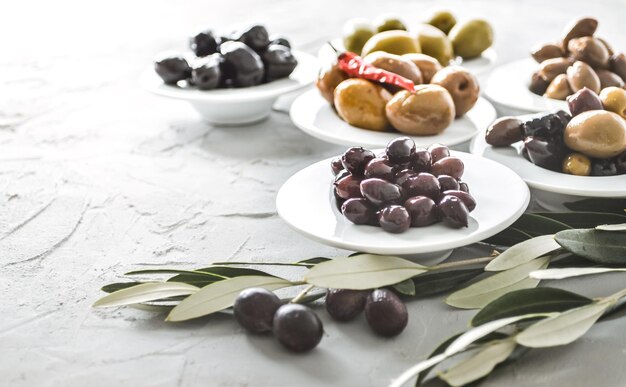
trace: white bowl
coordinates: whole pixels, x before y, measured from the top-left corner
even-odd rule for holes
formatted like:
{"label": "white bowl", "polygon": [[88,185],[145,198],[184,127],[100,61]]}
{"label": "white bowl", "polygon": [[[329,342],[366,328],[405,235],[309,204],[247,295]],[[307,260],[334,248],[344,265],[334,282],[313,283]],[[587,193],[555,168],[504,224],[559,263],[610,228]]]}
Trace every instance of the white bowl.
{"label": "white bowl", "polygon": [[493,102],[506,108],[511,109],[515,112],[539,112],[561,110],[568,111],[567,102],[545,97],[532,93],[528,88],[532,73],[538,70],[539,64],[531,58],[512,62],[495,68],[488,77],[484,89],[485,95]]}
{"label": "white bowl", "polygon": [[533,190],[533,196],[541,207],[551,210],[565,210],[563,203],[571,202],[593,197],[600,198],[617,198],[626,197],[626,175],[610,176],[576,176],[552,171],[538,166],[525,159],[521,154],[522,142],[516,143],[509,147],[493,147],[487,144],[482,134],[475,137],[470,144],[470,153],[493,160],[510,168],[522,178]]}
{"label": "white bowl", "polygon": [[[385,147],[389,141],[404,134],[397,132],[379,132],[360,128],[350,125],[341,119],[327,101],[320,95],[318,90],[312,89],[298,96],[292,105],[290,112],[291,118],[296,126],[310,135],[327,142],[348,146],[357,145],[371,147]],[[489,125],[496,117],[496,112],[492,105],[483,98],[479,98],[475,106],[462,117],[457,119],[440,134],[431,136],[410,136],[418,146],[425,147],[433,143],[440,143],[447,146],[451,146],[463,143],[469,140],[477,133]]]}
{"label": "white bowl", "polygon": [[184,88],[165,84],[151,67],[142,74],[140,81],[143,87],[152,93],[166,97],[188,101],[200,114],[206,122],[216,125],[238,125],[255,123],[268,117],[276,100],[279,96],[305,88],[316,80],[319,69],[319,62],[314,56],[298,51],[293,51],[294,56],[298,59],[298,64],[289,77],[277,80],[261,85],[244,88],[217,89],[206,91],[190,88]]}
{"label": "white bowl", "polygon": [[[481,56],[473,59],[465,60],[458,58],[454,61],[454,64],[462,66],[474,74],[478,75],[491,69],[497,60],[497,55],[495,49],[492,47],[484,51]],[[337,54],[335,52],[329,44],[325,44],[318,50],[318,58],[324,63],[331,63],[336,61]],[[345,50],[343,43],[341,38],[336,38],[330,42],[337,50],[341,51]]]}
{"label": "white bowl", "polygon": [[316,163],[296,173],[279,190],[276,201],[276,208],[281,218],[293,228],[308,237],[324,244],[348,250],[379,254],[407,256],[422,262],[442,259],[448,256],[454,248],[481,241],[503,230],[510,225],[524,212],[529,202],[529,191],[527,185],[514,172],[498,163],[466,153],[453,151],[452,155],[461,158],[465,166],[463,180],[468,183],[470,191],[477,201],[477,207],[470,215],[469,228],[452,229],[440,223],[425,227],[411,228],[402,234],[394,234],[386,232],[379,227],[363,225],[356,225],[348,221],[337,209],[331,188],[333,179],[330,169],[330,158]]}

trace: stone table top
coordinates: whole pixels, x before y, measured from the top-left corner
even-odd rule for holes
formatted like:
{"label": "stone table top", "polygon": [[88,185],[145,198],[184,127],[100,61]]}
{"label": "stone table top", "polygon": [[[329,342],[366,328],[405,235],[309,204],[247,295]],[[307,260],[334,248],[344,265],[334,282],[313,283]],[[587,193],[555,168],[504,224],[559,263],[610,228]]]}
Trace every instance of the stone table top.
{"label": "stone table top", "polygon": [[[0,386],[383,386],[409,366],[424,358],[441,340],[465,328],[471,313],[447,308],[440,296],[409,302],[410,320],[406,332],[392,340],[373,336],[362,319],[350,324],[336,324],[320,313],[326,332],[320,347],[306,355],[293,355],[282,350],[272,338],[247,336],[230,316],[220,315],[180,324],[163,323],[163,316],[129,308],[94,310],[90,306],[101,295],[100,286],[119,279],[122,272],[145,267],[193,268],[218,260],[292,260],[320,256],[338,256],[346,253],[312,242],[293,231],[276,215],[274,201],[278,188],[290,175],[314,161],[340,153],[342,148],[313,139],[295,128],[287,115],[277,111],[261,124],[238,128],[218,128],[202,123],[186,103],[153,97],[138,87],[138,77],[157,52],[185,48],[186,37],[196,26],[209,25],[226,33],[238,24],[260,22],[291,38],[297,48],[314,53],[322,43],[339,34],[345,19],[391,11],[416,22],[435,1],[347,1],[257,0],[172,2],[160,0],[90,2],[62,0],[52,2],[28,0],[8,3],[0,14],[0,292]],[[565,23],[574,16],[589,14],[600,18],[600,32],[617,46],[626,47],[625,1],[466,1],[436,2],[460,15],[482,16],[492,21],[496,31],[496,48],[501,63],[524,57],[531,44],[556,37]],[[623,321],[613,319],[593,328],[585,337],[569,347],[534,351],[515,365],[496,372],[484,386],[611,386],[624,385],[626,349]],[[563,281],[564,286],[592,296],[608,294],[624,285],[618,273],[598,279]],[[472,257],[482,253],[473,247],[456,250],[455,257]]]}

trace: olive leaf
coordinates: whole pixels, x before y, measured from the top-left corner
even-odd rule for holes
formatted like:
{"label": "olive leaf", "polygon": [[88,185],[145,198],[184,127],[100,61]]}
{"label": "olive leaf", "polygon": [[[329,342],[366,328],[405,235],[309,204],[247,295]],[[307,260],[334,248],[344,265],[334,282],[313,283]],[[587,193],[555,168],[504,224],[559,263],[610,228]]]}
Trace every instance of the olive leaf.
{"label": "olive leaf", "polygon": [[93,304],[93,307],[108,307],[135,304],[169,297],[193,294],[200,289],[196,287],[185,283],[167,282],[159,282],[155,283],[145,283],[116,291],[100,299]]}
{"label": "olive leaf", "polygon": [[490,302],[511,291],[536,287],[540,281],[527,277],[530,272],[547,267],[551,257],[541,257],[511,269],[500,272],[484,279],[456,292],[451,294],[445,301],[448,305],[459,308],[470,309],[482,308]]}
{"label": "olive leaf", "polygon": [[591,275],[612,272],[626,272],[626,269],[622,268],[611,268],[589,267],[591,268],[583,267],[578,268],[547,269],[534,271],[529,274],[530,277],[541,280],[555,280],[587,275]]}
{"label": "olive leaf", "polygon": [[409,296],[415,296],[416,292],[415,287],[415,285],[412,279],[408,279],[403,281],[392,286],[392,288],[401,294]]}
{"label": "olive leaf", "polygon": [[611,302],[601,301],[566,311],[554,316],[540,321],[532,325],[516,335],[515,340],[522,345],[535,348],[556,346],[568,344],[574,341],[586,333],[612,304]]}
{"label": "olive leaf", "polygon": [[580,211],[599,212],[614,213],[623,215],[626,210],[626,199],[618,198],[589,198],[574,202],[564,203],[564,206],[568,209],[574,211]]}
{"label": "olive leaf", "polygon": [[623,223],[619,224],[606,224],[600,225],[595,227],[596,230],[609,231],[626,231],[626,223]]}
{"label": "olive leaf", "polygon": [[463,269],[441,272],[431,272],[420,275],[412,279],[414,286],[415,297],[424,297],[451,290],[483,273],[483,269],[477,268],[479,269]]}
{"label": "olive leaf", "polygon": [[611,232],[592,229],[574,229],[558,232],[555,236],[556,242],[568,251],[597,263],[608,264],[626,264],[626,239],[622,233],[618,232]]}
{"label": "olive leaf", "polygon": [[426,272],[429,268],[398,257],[369,254],[361,254],[350,257],[344,257],[320,263],[311,268],[305,275],[305,282],[321,287],[362,290],[382,287],[392,285]]}
{"label": "olive leaf", "polygon": [[485,240],[484,242],[495,245],[506,246],[511,246],[524,241],[532,238],[533,236],[523,231],[510,226],[506,229],[495,235]]}
{"label": "olive leaf", "polygon": [[138,285],[145,283],[146,282],[140,282],[134,281],[136,282],[124,282],[114,283],[108,284],[102,287],[101,290],[107,293],[112,293],[116,291],[124,289]]}
{"label": "olive leaf", "polygon": [[542,235],[517,244],[507,249],[489,263],[485,268],[486,271],[500,271],[509,269],[521,265],[546,254],[562,248],[554,239],[552,235]]}
{"label": "olive leaf", "polygon": [[224,266],[211,266],[192,271],[187,273],[181,273],[169,279],[168,282],[185,282],[199,287],[203,287],[226,278],[230,278],[242,276],[270,276],[270,274],[256,269],[236,267]]}
{"label": "olive leaf", "polygon": [[469,323],[473,326],[478,326],[494,320],[514,316],[535,313],[543,313],[560,312],[592,303],[594,301],[578,294],[555,288],[542,287],[544,288],[523,289],[511,292],[504,295],[488,304],[477,313]]}
{"label": "olive leaf", "polygon": [[253,287],[261,287],[271,291],[296,284],[285,279],[271,276],[241,276],[224,280],[207,285],[178,304],[167,316],[166,321],[184,321],[213,313],[231,307],[239,293],[245,289]]}
{"label": "olive leaf", "polygon": [[517,220],[512,226],[516,229],[521,230],[533,236],[548,235],[552,235],[559,231],[573,228],[569,225],[544,214],[532,213],[526,213]]}
{"label": "olive leaf", "polygon": [[438,376],[451,386],[462,386],[479,379],[487,375],[500,363],[504,361],[511,355],[517,344],[513,339],[506,340],[484,345],[476,354],[459,362]]}
{"label": "olive leaf", "polygon": [[583,228],[592,228],[602,224],[617,224],[626,222],[626,215],[622,210],[621,214],[598,212],[569,212],[551,213],[539,212],[534,214],[556,220],[569,226],[576,229]]}

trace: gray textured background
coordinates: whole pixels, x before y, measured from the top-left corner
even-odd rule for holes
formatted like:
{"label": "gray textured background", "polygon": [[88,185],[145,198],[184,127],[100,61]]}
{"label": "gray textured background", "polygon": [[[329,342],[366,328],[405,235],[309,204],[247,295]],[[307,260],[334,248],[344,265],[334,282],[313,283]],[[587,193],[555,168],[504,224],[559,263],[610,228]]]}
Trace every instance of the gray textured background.
{"label": "gray textured background", "polygon": [[[124,271],[149,266],[192,268],[216,260],[295,260],[319,255],[334,256],[344,253],[309,241],[292,231],[275,215],[274,198],[281,183],[305,165],[343,151],[299,132],[284,113],[274,113],[268,121],[251,127],[223,129],[204,125],[186,103],[152,97],[138,87],[137,77],[159,51],[184,48],[187,34],[198,25],[213,25],[216,30],[229,31],[235,23],[264,22],[272,31],[290,36],[296,47],[314,53],[321,43],[338,34],[344,20],[354,16],[373,16],[386,9],[402,14],[407,21],[418,20],[434,1],[183,1],[6,1],[0,13],[0,295],[0,385],[13,386],[295,386],[381,386],[430,352],[441,340],[464,328],[472,312],[459,312],[444,305],[439,297],[410,302],[409,328],[394,340],[373,337],[362,319],[350,324],[335,324],[320,310],[326,333],[321,345],[309,355],[295,356],[284,351],[269,337],[249,337],[226,315],[179,324],[165,324],[160,316],[128,308],[97,310],[89,308],[103,284],[117,280]],[[571,17],[586,14],[600,18],[600,33],[620,48],[626,49],[626,1],[472,1],[436,2],[454,9],[457,14],[485,16],[496,26],[496,47],[501,63],[524,57],[530,45],[556,36]],[[620,386],[626,384],[624,321],[612,320],[593,328],[582,340],[566,348],[534,351],[513,367],[497,372],[485,386]],[[592,296],[608,294],[624,286],[624,277],[619,274],[562,283],[567,287]],[[476,250],[460,249],[456,257],[480,256]]]}

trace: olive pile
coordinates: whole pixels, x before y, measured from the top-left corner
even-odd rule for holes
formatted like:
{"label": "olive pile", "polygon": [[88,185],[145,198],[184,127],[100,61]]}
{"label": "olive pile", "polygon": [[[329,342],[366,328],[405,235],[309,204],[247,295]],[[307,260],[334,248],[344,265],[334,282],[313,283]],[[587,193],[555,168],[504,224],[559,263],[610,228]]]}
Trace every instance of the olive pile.
{"label": "olive pile", "polygon": [[408,323],[408,314],[406,306],[398,296],[388,289],[362,290],[328,289],[325,302],[326,308],[331,317],[338,321],[344,322],[352,320],[364,311],[367,323],[375,333],[381,336],[390,337],[395,336],[402,332]]}
{"label": "olive pile", "polygon": [[227,36],[217,36],[209,29],[201,31],[190,38],[189,45],[194,54],[192,59],[187,60],[185,55],[166,53],[157,58],[154,64],[155,71],[166,84],[183,86],[181,81],[186,81],[185,85],[195,87],[201,90],[209,90],[217,88],[242,87],[254,86],[289,76],[297,65],[297,60],[292,53],[289,41],[281,37],[270,37],[265,27],[260,25],[255,25],[243,30],[235,32]]}
{"label": "olive pile", "polygon": [[540,65],[540,69],[532,75],[529,88],[533,93],[560,100],[564,100],[570,95],[586,87],[597,94],[603,89],[610,87],[624,88],[626,80],[626,56],[622,53],[617,53],[604,39],[594,36],[599,22],[593,18],[587,17],[572,21],[565,29],[560,41],[540,44],[531,50],[531,55]]}
{"label": "olive pile", "polygon": [[365,56],[377,50],[399,55],[414,53],[422,53],[436,59],[442,66],[446,66],[457,56],[466,59],[471,59],[479,56],[493,44],[493,30],[489,23],[482,19],[471,19],[457,23],[455,16],[450,11],[436,11],[427,17],[424,23],[418,24],[413,31],[409,32],[407,26],[400,18],[388,15],[382,15],[372,21],[362,18],[352,19],[344,24],[342,41],[346,50]]}
{"label": "olive pile", "polygon": [[626,174],[626,90],[615,87],[607,87],[599,95],[587,88],[583,88],[567,98],[570,114],[560,111],[556,113],[544,114],[523,120],[517,117],[502,117],[493,122],[488,128],[486,134],[486,142],[495,147],[508,146],[518,141],[524,141],[522,154],[530,161],[539,166],[553,171],[567,173],[580,176],[608,176]]}
{"label": "olive pile", "polygon": [[401,137],[391,141],[383,154],[377,156],[371,151],[361,147],[350,148],[340,158],[332,159],[331,166],[334,175],[333,192],[342,214],[350,221],[358,225],[380,226],[386,231],[392,233],[402,233],[410,227],[423,227],[442,221],[446,225],[453,228],[467,227],[469,214],[477,204],[470,194],[467,184],[460,180],[464,172],[464,164],[459,158],[451,156],[447,147],[437,144],[432,145],[427,149],[417,149],[413,140],[407,137]]}

